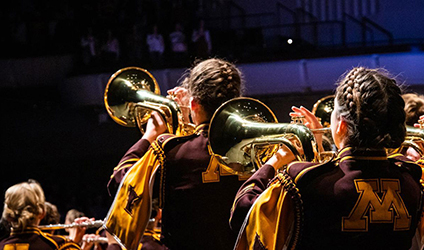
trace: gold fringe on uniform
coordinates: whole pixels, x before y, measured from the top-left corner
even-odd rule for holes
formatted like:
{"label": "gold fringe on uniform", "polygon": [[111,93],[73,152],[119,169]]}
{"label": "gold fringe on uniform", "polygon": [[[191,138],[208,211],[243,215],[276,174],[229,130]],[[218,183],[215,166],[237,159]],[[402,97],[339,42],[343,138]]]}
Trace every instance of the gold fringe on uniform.
{"label": "gold fringe on uniform", "polygon": [[234,250],[253,249],[265,249],[269,250],[284,249],[294,249],[298,243],[301,233],[303,212],[303,208],[299,193],[294,183],[288,175],[284,172],[283,174],[278,174],[269,185],[267,189],[259,196],[252,206],[241,229]]}

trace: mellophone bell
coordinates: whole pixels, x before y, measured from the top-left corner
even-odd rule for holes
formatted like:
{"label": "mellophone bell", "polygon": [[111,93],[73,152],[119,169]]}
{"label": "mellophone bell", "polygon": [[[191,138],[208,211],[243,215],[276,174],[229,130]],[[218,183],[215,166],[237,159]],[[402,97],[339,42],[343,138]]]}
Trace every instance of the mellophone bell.
{"label": "mellophone bell", "polygon": [[193,127],[189,122],[184,120],[181,107],[171,97],[167,98],[160,95],[160,91],[158,83],[151,73],[144,69],[137,67],[128,67],[119,70],[112,75],[109,80],[105,89],[104,98],[104,102],[108,113],[113,120],[119,124],[126,127],[138,127],[143,134],[144,131],[143,126],[150,117],[152,111],[158,112],[166,123],[168,128],[169,133],[180,135],[188,134],[192,132]]}
{"label": "mellophone bell", "polygon": [[311,130],[302,124],[288,123],[278,123],[274,113],[264,104],[256,99],[244,97],[239,97],[226,102],[217,110],[211,120],[211,124],[209,130],[209,138],[211,150],[217,155],[224,165],[228,167],[231,172],[238,174],[251,174],[259,167],[263,165],[278,149],[280,145],[285,145],[290,149],[298,160],[303,160],[312,161],[317,160],[319,154],[314,136]]}

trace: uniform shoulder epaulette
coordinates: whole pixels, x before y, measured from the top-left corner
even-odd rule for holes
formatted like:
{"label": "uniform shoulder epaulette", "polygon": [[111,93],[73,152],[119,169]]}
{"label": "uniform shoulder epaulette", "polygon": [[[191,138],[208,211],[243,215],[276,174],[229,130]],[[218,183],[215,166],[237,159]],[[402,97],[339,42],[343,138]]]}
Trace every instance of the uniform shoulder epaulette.
{"label": "uniform shoulder epaulette", "polygon": [[183,136],[177,136],[173,134],[161,134],[157,139],[158,145],[166,152],[170,150],[176,146],[186,141],[191,139],[196,136],[198,136],[196,134],[192,134]]}
{"label": "uniform shoulder epaulette", "polygon": [[415,180],[421,180],[422,170],[421,166],[417,163],[411,160],[405,156],[401,154],[394,154],[389,156],[388,157],[389,162],[390,161],[401,168],[407,171],[412,175]]}
{"label": "uniform shoulder epaulette", "polygon": [[335,158],[329,161],[321,163],[307,162],[294,162],[290,164],[287,169],[287,172],[294,181],[297,186],[299,186],[303,183],[307,184],[309,183],[318,176],[319,176],[334,169],[337,158]]}

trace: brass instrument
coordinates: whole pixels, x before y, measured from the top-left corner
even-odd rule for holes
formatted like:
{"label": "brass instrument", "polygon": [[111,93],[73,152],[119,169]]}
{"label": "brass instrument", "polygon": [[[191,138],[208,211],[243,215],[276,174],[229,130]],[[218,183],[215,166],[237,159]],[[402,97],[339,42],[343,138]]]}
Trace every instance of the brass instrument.
{"label": "brass instrument", "polygon": [[223,164],[225,169],[236,174],[245,174],[252,173],[273,155],[282,144],[288,147],[293,153],[298,160],[313,161],[317,159],[317,152],[315,138],[310,129],[303,125],[286,123],[277,123],[277,119],[272,111],[264,104],[256,99],[240,97],[228,101],[222,105],[218,109],[214,114],[210,123],[209,134],[209,141],[211,150]]}
{"label": "brass instrument", "polygon": [[319,119],[323,127],[321,130],[323,132],[322,141],[322,146],[324,151],[320,152],[320,161],[330,160],[336,154],[337,148],[334,143],[330,127],[331,121],[331,115],[334,109],[334,101],[335,95],[329,95],[320,99],[314,104],[311,112]]}
{"label": "brass instrument", "polygon": [[97,220],[93,221],[83,222],[79,224],[75,223],[67,224],[58,224],[44,225],[40,225],[37,227],[41,230],[59,230],[63,229],[79,227],[96,228],[103,226],[103,220]]}
{"label": "brass instrument", "polygon": [[164,97],[160,95],[160,90],[156,79],[147,70],[136,67],[129,67],[118,70],[111,76],[107,84],[104,95],[104,100],[107,112],[115,122],[126,127],[134,127],[138,126],[141,132],[144,133],[143,125],[147,123],[152,111],[158,112],[166,123],[169,133],[181,135],[191,133],[193,126],[184,121],[180,106],[173,100]]}
{"label": "brass instrument", "polygon": [[405,155],[408,148],[413,148],[420,156],[422,159],[424,156],[424,130],[421,128],[417,128],[410,126],[406,126],[406,134],[405,139],[401,146],[399,148],[395,149],[388,149],[389,154],[398,153]]}
{"label": "brass instrument", "polygon": [[334,100],[335,96],[333,95],[329,95],[320,99],[315,103],[311,112],[319,119],[324,128],[326,128],[330,127],[331,119],[331,114],[334,109]]}

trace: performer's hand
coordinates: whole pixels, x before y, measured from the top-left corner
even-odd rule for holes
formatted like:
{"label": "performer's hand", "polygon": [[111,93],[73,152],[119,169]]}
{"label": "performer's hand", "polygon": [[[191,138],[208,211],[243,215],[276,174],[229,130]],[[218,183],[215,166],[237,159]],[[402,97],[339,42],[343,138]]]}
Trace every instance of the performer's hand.
{"label": "performer's hand", "polygon": [[406,157],[415,162],[418,161],[421,157],[420,155],[414,148],[410,147],[409,147],[406,152]]}
{"label": "performer's hand", "polygon": [[176,87],[167,91],[168,95],[172,97],[172,99],[178,103],[182,112],[183,118],[185,123],[189,123],[190,122],[189,118],[190,110],[190,96],[187,89],[179,86]]}
{"label": "performer's hand", "polygon": [[[311,112],[309,110],[302,106],[300,108],[293,106],[292,109],[294,111],[289,114],[292,117],[303,117],[304,121],[304,125],[310,129],[319,129],[324,127],[322,125],[316,116]],[[323,150],[322,141],[322,132],[316,132],[318,133],[314,133],[317,145],[318,145],[319,149],[317,149],[321,152],[325,150]]]}
{"label": "performer's hand", "polygon": [[[69,233],[69,238],[76,243],[79,244],[82,240],[86,230],[86,227],[74,227],[76,228],[72,228]],[[82,217],[80,218],[76,218],[73,223],[80,224],[84,222],[94,221],[94,218],[89,219],[88,217]]]}
{"label": "performer's hand", "polygon": [[146,127],[145,132],[142,138],[146,139],[151,143],[160,135],[166,132],[167,131],[167,127],[165,122],[159,114],[155,111],[151,112],[151,116],[148,120]]}
{"label": "performer's hand", "polygon": [[279,170],[280,169],[284,166],[293,161],[296,159],[294,155],[286,146],[282,145],[278,151],[265,163],[271,165],[275,170]]}
{"label": "performer's hand", "polygon": [[424,115],[423,115],[419,117],[418,123],[416,123],[415,122],[414,127],[418,128],[422,128],[423,130],[424,126],[423,128],[424,124]]}
{"label": "performer's hand", "polygon": [[[81,247],[82,250],[91,250],[93,246],[100,236],[95,234],[85,234],[83,237],[83,243]],[[97,242],[96,245],[98,244]]]}

